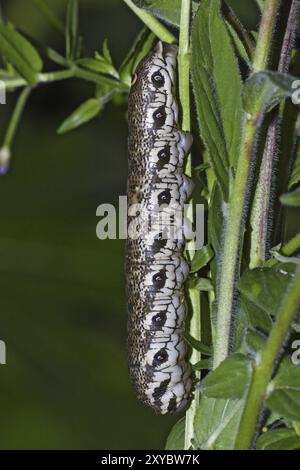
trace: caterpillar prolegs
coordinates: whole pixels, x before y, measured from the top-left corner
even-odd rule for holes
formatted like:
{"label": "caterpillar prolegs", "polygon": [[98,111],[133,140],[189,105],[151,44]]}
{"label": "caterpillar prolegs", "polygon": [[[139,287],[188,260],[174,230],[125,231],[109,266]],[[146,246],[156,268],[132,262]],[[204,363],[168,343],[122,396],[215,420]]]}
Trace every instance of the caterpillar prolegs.
{"label": "caterpillar prolegs", "polygon": [[[191,135],[178,129],[178,108],[174,96],[177,47],[158,42],[156,46],[138,66],[132,80],[128,106],[129,132],[128,145],[129,149],[128,202],[128,221],[129,235],[126,246],[126,271],[128,306],[128,354],[130,375],[139,398],[157,412],[163,414],[182,410],[190,400],[192,387],[191,368],[186,358],[186,346],[183,339],[183,324],[186,310],[184,291],[184,284],[189,272],[188,264],[182,255],[185,239],[177,233],[176,215],[170,216],[169,208],[182,208],[192,193],[192,181],[183,174],[183,160],[192,143]],[[169,226],[163,224],[165,220],[169,220]],[[174,229],[171,237],[170,228]]]}

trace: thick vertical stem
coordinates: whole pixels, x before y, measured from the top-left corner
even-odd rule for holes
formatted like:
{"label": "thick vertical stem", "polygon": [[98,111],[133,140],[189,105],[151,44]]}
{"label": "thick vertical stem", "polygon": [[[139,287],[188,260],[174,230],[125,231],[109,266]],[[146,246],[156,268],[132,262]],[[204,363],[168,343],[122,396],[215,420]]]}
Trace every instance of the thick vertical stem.
{"label": "thick vertical stem", "polygon": [[[263,264],[267,257],[270,229],[272,221],[272,182],[274,171],[274,167],[278,154],[278,138],[281,119],[280,118],[280,108],[278,107],[274,112],[267,134],[265,147],[261,164],[259,178],[256,190],[251,219],[252,232],[251,241],[250,268],[254,268]],[[291,52],[296,28],[299,0],[292,0],[279,61],[278,72],[283,73],[287,72],[289,67]]]}
{"label": "thick vertical stem", "polygon": [[[182,129],[190,132],[190,45],[189,41],[191,0],[182,0],[181,5],[180,33],[179,40],[178,64],[179,78],[179,98],[182,115]],[[198,291],[190,289],[189,296],[192,308],[192,315],[190,325],[190,334],[195,338],[200,340],[200,297]],[[185,449],[191,448],[191,441],[194,436],[194,420],[199,398],[199,393],[196,389],[194,399],[189,408],[186,414],[185,441]],[[186,165],[185,171],[188,176],[192,176],[191,158],[189,154]],[[195,363],[200,360],[200,353],[193,349],[190,362]],[[193,248],[189,243],[189,255],[193,255]],[[192,220],[192,202],[190,205],[191,211],[187,214]]]}

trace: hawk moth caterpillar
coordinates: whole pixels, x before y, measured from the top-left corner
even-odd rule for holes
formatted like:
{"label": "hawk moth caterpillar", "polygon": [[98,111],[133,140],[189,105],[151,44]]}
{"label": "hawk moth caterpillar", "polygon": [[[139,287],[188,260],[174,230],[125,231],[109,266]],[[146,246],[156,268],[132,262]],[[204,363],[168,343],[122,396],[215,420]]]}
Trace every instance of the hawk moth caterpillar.
{"label": "hawk moth caterpillar", "polygon": [[184,409],[191,398],[192,388],[191,367],[186,358],[187,352],[183,336],[183,324],[186,310],[184,290],[184,284],[189,272],[189,265],[182,255],[185,239],[178,236],[175,227],[175,236],[169,238],[155,218],[149,233],[148,226],[149,217],[158,209],[177,206],[182,209],[191,194],[193,186],[192,181],[183,172],[184,158],[192,143],[191,134],[178,129],[178,107],[174,96],[177,50],[176,46],[158,42],[156,46],[139,64],[133,77],[128,103],[129,139],[128,137],[129,167],[127,188],[128,206],[128,225],[138,236],[128,237],[126,244],[126,283],[128,303],[128,360],[131,379],[139,399],[160,414],[172,413]]}

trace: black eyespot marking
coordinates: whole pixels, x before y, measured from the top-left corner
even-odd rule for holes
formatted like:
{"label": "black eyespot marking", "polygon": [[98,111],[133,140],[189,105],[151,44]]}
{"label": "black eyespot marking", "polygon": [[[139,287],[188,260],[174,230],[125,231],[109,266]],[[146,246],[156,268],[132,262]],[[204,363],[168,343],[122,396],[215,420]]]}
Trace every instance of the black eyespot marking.
{"label": "black eyespot marking", "polygon": [[162,311],[152,317],[152,323],[153,329],[157,330],[161,328],[165,324],[167,317],[167,315],[165,311]]}
{"label": "black eyespot marking", "polygon": [[166,117],[166,113],[165,108],[166,107],[162,106],[158,108],[153,114],[154,125],[156,129],[163,127],[163,126],[165,123]]}
{"label": "black eyespot marking", "polygon": [[159,384],[159,386],[154,389],[153,393],[153,397],[155,400],[156,401],[160,401],[160,399],[165,393],[170,382],[170,379],[167,379],[165,380]]}
{"label": "black eyespot marking", "polygon": [[165,82],[165,80],[162,74],[158,71],[157,71],[153,73],[151,77],[151,80],[153,84],[156,88],[159,88],[163,86]]}
{"label": "black eyespot marking", "polygon": [[152,246],[152,251],[155,253],[159,252],[161,249],[165,247],[167,243],[167,239],[161,231],[159,234],[154,237],[154,240]]}
{"label": "black eyespot marking", "polygon": [[161,350],[157,352],[154,356],[152,364],[155,367],[160,365],[164,363],[168,360],[168,354],[166,350],[165,349],[161,349]]}
{"label": "black eyespot marking", "polygon": [[164,148],[159,151],[157,155],[159,160],[158,162],[158,166],[160,170],[164,165],[165,165],[169,163],[170,159],[170,146],[167,144]]}
{"label": "black eyespot marking", "polygon": [[168,189],[162,192],[158,195],[158,202],[159,206],[164,205],[169,205],[171,200],[171,194],[170,189]]}
{"label": "black eyespot marking", "polygon": [[160,289],[164,287],[166,280],[167,277],[166,274],[165,270],[161,270],[152,277],[153,284],[156,288]]}
{"label": "black eyespot marking", "polygon": [[176,411],[177,407],[177,402],[176,397],[172,397],[169,402],[168,408],[168,412],[170,413],[174,413]]}

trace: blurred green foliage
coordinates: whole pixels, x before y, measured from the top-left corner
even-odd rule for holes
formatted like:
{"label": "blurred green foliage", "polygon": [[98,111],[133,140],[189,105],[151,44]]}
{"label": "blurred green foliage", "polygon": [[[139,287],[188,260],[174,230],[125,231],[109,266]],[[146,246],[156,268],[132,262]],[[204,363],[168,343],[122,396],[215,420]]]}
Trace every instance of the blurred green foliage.
{"label": "blurred green foliage", "polygon": [[[138,403],[130,385],[126,361],[126,305],[124,287],[124,244],[120,241],[99,241],[96,237],[96,208],[101,202],[117,204],[119,195],[125,194],[127,166],[127,140],[126,109],[109,105],[101,118],[65,136],[57,136],[56,131],[62,120],[93,93],[93,86],[82,81],[70,80],[43,86],[34,90],[26,108],[13,148],[12,165],[7,175],[0,179],[1,220],[0,249],[1,316],[0,323],[0,338],[7,343],[7,364],[1,367],[0,403],[1,407],[0,449],[92,449],[161,448],[174,418],[158,417]],[[80,4],[80,26],[87,54],[92,55],[107,36],[115,64],[120,64],[141,26],[139,22],[120,0],[86,0]],[[35,7],[35,0],[1,0],[2,13],[21,30],[64,53],[64,39]],[[15,94],[8,96],[7,105],[0,105],[0,134],[2,138],[16,98]],[[50,0],[59,18],[64,18],[66,1]],[[46,64],[46,70],[53,70],[53,65]]]}

